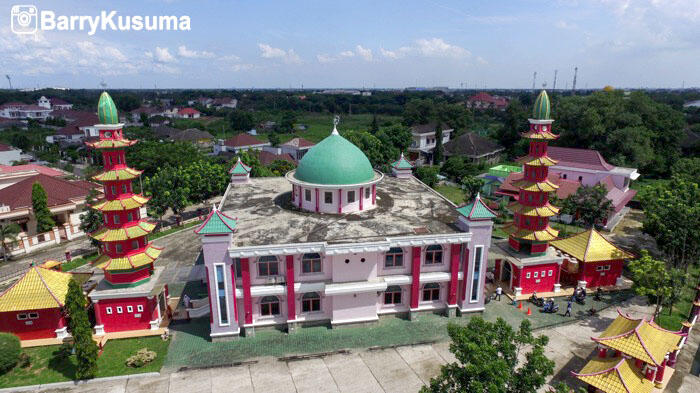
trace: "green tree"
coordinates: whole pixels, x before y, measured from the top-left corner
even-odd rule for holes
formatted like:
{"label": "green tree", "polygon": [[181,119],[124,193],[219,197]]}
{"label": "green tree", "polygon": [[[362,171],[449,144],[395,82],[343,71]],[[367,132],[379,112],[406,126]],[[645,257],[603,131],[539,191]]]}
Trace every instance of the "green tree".
{"label": "green tree", "polygon": [[35,182],[32,187],[32,207],[35,218],[37,222],[36,227],[37,233],[43,233],[51,230],[56,225],[51,213],[47,205],[47,195],[44,189],[40,183]]}
{"label": "green tree", "polygon": [[[544,347],[548,341],[548,336],[533,337],[529,320],[522,321],[520,328],[517,332],[506,322],[499,317],[496,322],[488,322],[479,316],[472,318],[466,326],[448,325],[448,333],[452,341],[450,349],[458,361],[442,366],[440,375],[431,379],[430,386],[423,387],[421,392],[516,393],[535,393],[546,381],[546,377],[552,374],[554,369],[554,362],[544,356]],[[525,355],[525,362],[518,368],[518,354],[527,348],[531,349]]]}
{"label": "green tree", "polygon": [[574,216],[575,221],[586,227],[591,227],[594,225],[601,225],[613,209],[611,200],[607,199],[607,191],[605,187],[600,184],[595,186],[582,186],[573,194],[568,196],[563,203],[563,212]]}
{"label": "green tree", "polygon": [[373,167],[386,163],[388,160],[382,141],[375,136],[366,131],[352,131],[345,133],[344,137],[349,141],[362,150],[370,161]]}
{"label": "green tree", "polygon": [[154,206],[157,212],[163,214],[167,212],[167,208],[171,208],[179,223],[182,211],[191,203],[189,199],[191,195],[191,180],[186,172],[182,168],[166,167],[161,169],[154,175],[144,180],[144,186],[145,194],[151,197],[149,204]]}
{"label": "green tree", "polygon": [[272,133],[270,134],[269,135],[269,141],[273,147],[278,147],[281,141],[279,135],[276,133]]}
{"label": "green tree", "polygon": [[279,127],[279,131],[283,133],[289,133],[294,131],[294,125],[296,122],[296,114],[291,111],[286,111],[282,116]]}
{"label": "green tree", "polygon": [[468,175],[461,178],[460,183],[465,192],[465,201],[470,201],[475,198],[477,194],[481,189],[483,185],[483,180],[475,176]]}
{"label": "green tree", "polygon": [[372,121],[370,127],[370,131],[372,134],[376,134],[379,130],[378,119],[376,114],[377,113],[373,114]]}
{"label": "green tree", "polygon": [[283,160],[276,160],[268,165],[268,169],[272,171],[275,176],[284,176],[288,172],[294,169],[295,165],[289,161]]}
{"label": "green tree", "polygon": [[232,129],[236,131],[248,131],[255,126],[253,115],[250,111],[240,110],[235,110],[230,112],[228,120]]}
{"label": "green tree", "polygon": [[525,151],[521,134],[529,129],[528,118],[527,112],[519,100],[512,100],[506,109],[503,114],[503,123],[496,133],[497,138],[501,145],[506,147],[508,157],[513,158],[523,155]]}
{"label": "green tree", "polygon": [[141,114],[140,112],[140,121],[144,127],[150,127],[150,120],[147,114],[142,112]]}
{"label": "green tree", "polygon": [[0,335],[0,374],[3,374],[15,367],[19,360],[21,352],[21,344],[19,339],[15,334],[1,332]]}
{"label": "green tree", "polygon": [[682,178],[689,182],[696,183],[700,184],[700,157],[692,157],[688,158],[682,158],[673,164],[671,169],[672,175]]}
{"label": "green tree", "polygon": [[[674,286],[678,286],[680,281],[684,280],[684,273],[678,269],[669,269],[664,261],[655,259],[649,254],[647,250],[642,250],[640,258],[629,262],[627,266],[630,270],[633,283],[633,289],[637,295],[647,296],[655,305],[654,317],[658,316],[661,309],[664,304],[671,304],[671,301],[675,302],[679,295],[674,295]],[[680,284],[680,288],[684,287]]]}
{"label": "green tree", "polygon": [[92,328],[88,318],[87,307],[87,299],[78,283],[72,278],[69,283],[65,304],[65,309],[68,315],[68,325],[74,340],[74,346],[77,360],[76,379],[89,379],[94,378],[97,372],[98,346],[92,338]]}
{"label": "green tree", "polygon": [[403,114],[403,123],[408,126],[426,124],[435,118],[435,106],[432,99],[427,98],[425,99],[413,99],[406,103]]}
{"label": "green tree", "polygon": [[417,168],[415,172],[415,176],[421,181],[432,188],[436,186],[438,182],[438,178],[437,176],[439,171],[439,167],[435,166],[422,166]]}
{"label": "green tree", "polygon": [[443,136],[442,128],[442,124],[438,122],[435,129],[435,137],[436,145],[433,151],[433,165],[439,165],[443,161],[444,155],[444,150],[442,142]]}
{"label": "green tree", "polygon": [[250,177],[270,177],[275,176],[273,172],[268,168],[263,165],[260,160],[257,153],[253,151],[240,151],[238,156],[233,158],[232,163],[236,162],[238,157],[240,157],[242,162],[251,168]]}
{"label": "green tree", "polygon": [[16,244],[18,240],[17,236],[22,231],[19,225],[15,223],[8,223],[0,226],[0,234],[2,250],[3,260],[6,261],[8,260],[8,256],[7,252]]}
{"label": "green tree", "polygon": [[[101,212],[91,207],[97,203],[97,193],[96,189],[92,188],[89,191],[85,202],[86,206],[83,214],[80,215],[80,224],[79,228],[86,233],[91,233],[99,229],[103,222],[103,216]],[[90,237],[91,244],[96,247],[99,247],[100,242]]]}

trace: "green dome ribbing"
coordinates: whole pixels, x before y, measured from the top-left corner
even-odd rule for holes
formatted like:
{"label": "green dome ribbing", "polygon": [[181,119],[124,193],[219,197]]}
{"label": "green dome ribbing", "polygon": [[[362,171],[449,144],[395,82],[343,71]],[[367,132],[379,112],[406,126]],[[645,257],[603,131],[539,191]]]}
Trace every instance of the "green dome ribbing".
{"label": "green dome ribbing", "polygon": [[119,122],[118,112],[115,104],[110,96],[107,92],[103,92],[99,98],[98,107],[98,117],[101,124],[118,124]]}
{"label": "green dome ribbing", "polygon": [[367,182],[373,180],[375,174],[369,160],[359,148],[335,132],[313,147],[302,158],[294,175],[297,180],[313,184],[334,185],[354,184]]}
{"label": "green dome ribbing", "polygon": [[534,119],[541,120],[550,120],[550,111],[551,107],[549,98],[545,90],[542,90],[538,96],[535,102],[532,115]]}

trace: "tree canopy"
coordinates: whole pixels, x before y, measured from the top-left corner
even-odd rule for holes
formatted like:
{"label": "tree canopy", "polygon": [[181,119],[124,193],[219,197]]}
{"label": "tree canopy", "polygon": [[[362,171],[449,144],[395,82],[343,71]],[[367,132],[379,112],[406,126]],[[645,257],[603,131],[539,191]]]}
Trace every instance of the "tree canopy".
{"label": "tree canopy", "polygon": [[47,204],[47,196],[46,192],[40,183],[35,182],[32,187],[32,207],[36,221],[36,229],[37,233],[43,233],[51,230],[56,225]]}

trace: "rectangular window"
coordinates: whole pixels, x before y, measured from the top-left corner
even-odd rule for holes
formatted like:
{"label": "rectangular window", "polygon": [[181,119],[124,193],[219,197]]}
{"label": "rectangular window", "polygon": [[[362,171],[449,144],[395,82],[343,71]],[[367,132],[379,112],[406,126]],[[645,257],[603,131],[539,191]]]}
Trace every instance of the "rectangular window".
{"label": "rectangular window", "polygon": [[113,218],[114,225],[115,224],[120,224],[120,217],[118,215],[114,215]]}
{"label": "rectangular window", "polygon": [[548,275],[550,278],[553,274],[553,270],[549,270]]}
{"label": "rectangular window", "polygon": [[538,278],[539,276],[538,277],[538,272],[534,272],[534,278]]}
{"label": "rectangular window", "polygon": [[143,312],[143,309],[144,311],[143,305],[137,305],[137,312]]}
{"label": "rectangular window", "polygon": [[241,259],[239,258],[235,258],[234,262],[235,276],[237,278],[242,278],[241,263]]}
{"label": "rectangular window", "polygon": [[400,249],[398,250],[389,250],[385,257],[385,268],[403,267],[403,253]]}
{"label": "rectangular window", "polygon": [[227,295],[227,287],[226,283],[225,276],[224,264],[216,264],[215,267],[216,280],[217,286],[217,294],[218,300],[217,302],[219,318],[219,325],[228,325],[228,318]]}
{"label": "rectangular window", "polygon": [[400,304],[402,303],[401,298],[401,291],[395,291],[391,292],[385,292],[384,297],[384,304]]}
{"label": "rectangular window", "polygon": [[106,314],[110,315],[114,312],[113,311],[112,307],[106,307]]}
{"label": "rectangular window", "polygon": [[123,308],[121,306],[117,306],[116,309],[117,313],[119,314],[123,313]]}
{"label": "rectangular window", "polygon": [[307,189],[303,190],[305,191],[305,200],[307,201],[311,201],[311,190]]}
{"label": "rectangular window", "polygon": [[352,203],[355,202],[355,191],[348,191],[347,194],[347,201],[348,203]]}
{"label": "rectangular window", "polygon": [[127,187],[124,183],[121,188],[122,189],[122,193],[127,193]]}
{"label": "rectangular window", "polygon": [[325,193],[324,191],[324,202],[327,204],[332,204],[333,202],[333,193],[331,192],[326,191]]}
{"label": "rectangular window", "polygon": [[423,301],[439,301],[440,299],[440,290],[439,285],[432,286],[426,285],[423,290],[422,302]]}
{"label": "rectangular window", "polygon": [[280,312],[279,307],[279,301],[273,301],[275,302],[270,301],[272,302],[265,302],[260,304],[261,316],[270,316],[279,315]]}
{"label": "rectangular window", "polygon": [[17,314],[17,319],[20,320],[26,320],[28,318],[26,313],[19,313],[21,314]]}
{"label": "rectangular window", "polygon": [[138,249],[139,247],[139,245],[138,240],[133,240],[131,245],[132,249]]}
{"label": "rectangular window", "polygon": [[544,277],[542,278],[546,277],[546,271],[543,270],[541,273],[541,277]]}
{"label": "rectangular window", "polygon": [[526,278],[529,279],[530,279],[531,275],[529,271],[527,274],[526,272]]}
{"label": "rectangular window", "polygon": [[302,301],[302,312],[316,312],[320,311],[320,297],[310,297],[308,298],[303,298]]}
{"label": "rectangular window", "polygon": [[366,187],[364,190],[364,197],[365,199],[369,199],[370,197],[370,187]]}
{"label": "rectangular window", "polygon": [[115,186],[111,186],[111,193],[114,195],[116,195],[116,188]]}
{"label": "rectangular window", "polygon": [[563,174],[562,177],[563,179],[567,179],[567,174]]}
{"label": "rectangular window", "polygon": [[583,178],[582,176],[579,176],[578,179],[580,182],[584,179]]}
{"label": "rectangular window", "polygon": [[116,251],[117,253],[121,253],[122,251],[122,246],[123,245],[119,244],[114,245],[116,246]]}
{"label": "rectangular window", "polygon": [[133,213],[131,212],[130,211],[127,215],[127,221],[133,221]]}
{"label": "rectangular window", "polygon": [[133,306],[127,306],[127,312],[129,313],[133,313]]}
{"label": "rectangular window", "polygon": [[480,292],[481,291],[480,284],[481,279],[480,279],[482,268],[483,246],[476,246],[475,249],[475,255],[473,271],[472,278],[472,287],[470,301],[474,302],[478,301]]}
{"label": "rectangular window", "polygon": [[278,266],[278,261],[258,261],[258,275],[262,277],[269,276],[275,276],[279,275]]}
{"label": "rectangular window", "polygon": [[320,258],[303,258],[302,261],[302,273],[322,273],[322,264]]}
{"label": "rectangular window", "polygon": [[31,319],[37,319],[39,318],[39,314],[35,312],[32,312],[28,313],[28,318]]}

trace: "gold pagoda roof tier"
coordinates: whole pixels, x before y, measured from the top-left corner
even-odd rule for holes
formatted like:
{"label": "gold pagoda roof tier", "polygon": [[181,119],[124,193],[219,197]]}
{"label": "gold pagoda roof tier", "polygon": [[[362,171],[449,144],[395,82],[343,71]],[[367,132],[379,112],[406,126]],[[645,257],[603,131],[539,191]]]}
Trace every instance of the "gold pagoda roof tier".
{"label": "gold pagoda roof tier", "polygon": [[85,142],[89,147],[97,149],[104,149],[123,148],[131,146],[137,143],[137,140],[117,139],[107,139],[103,140],[99,140],[94,142]]}
{"label": "gold pagoda roof tier", "polygon": [[618,311],[619,315],[598,338],[593,338],[593,340],[601,344],[619,351],[636,359],[639,359],[647,363],[659,366],[663,361],[666,354],[675,350],[684,334],[680,332],[674,332],[663,329],[654,323],[643,319],[633,319],[623,315]]}
{"label": "gold pagoda roof tier", "polygon": [[162,251],[162,248],[156,248],[153,244],[149,244],[142,252],[119,258],[112,258],[107,255],[101,255],[94,263],[94,267],[108,271],[112,271],[127,270],[141,267],[149,264],[153,262],[158,258]]}
{"label": "gold pagoda roof tier", "polygon": [[519,239],[535,241],[549,241],[555,239],[558,235],[558,231],[552,228],[548,225],[545,229],[541,230],[537,230],[523,229],[517,227],[513,221],[503,226],[502,230],[508,234],[513,236]]}
{"label": "gold pagoda roof tier", "polygon": [[562,252],[570,255],[580,261],[585,262],[595,262],[635,258],[633,255],[617,247],[609,241],[594,229],[589,230],[576,234],[572,236],[554,241],[550,244]]}
{"label": "gold pagoda roof tier", "polygon": [[547,156],[538,157],[528,156],[521,157],[516,160],[518,163],[526,165],[538,167],[545,166],[554,166],[558,162],[552,159]]}
{"label": "gold pagoda roof tier", "polygon": [[558,214],[560,210],[559,208],[552,205],[548,202],[546,205],[537,207],[538,206],[527,206],[516,201],[509,204],[507,208],[511,212],[526,216],[535,217],[550,217],[554,216]]}
{"label": "gold pagoda roof tier", "polygon": [[555,184],[548,180],[548,179],[542,182],[535,182],[525,179],[521,179],[512,182],[513,186],[517,187],[525,191],[536,192],[553,192],[557,190],[559,186]]}
{"label": "gold pagoda roof tier", "polygon": [[622,357],[606,358],[596,358],[589,361],[579,373],[571,372],[575,377],[584,382],[597,388],[606,393],[650,393],[655,387],[654,383],[645,377],[633,364],[633,360]]}
{"label": "gold pagoda roof tier", "polygon": [[93,179],[100,182],[106,181],[127,180],[131,180],[137,178],[144,171],[128,168],[118,169],[106,171],[94,176]]}
{"label": "gold pagoda roof tier", "polygon": [[103,227],[96,231],[90,234],[91,237],[99,241],[120,241],[134,239],[147,235],[155,228],[155,224],[141,219],[137,224],[129,227],[116,229],[111,229],[107,227]]}
{"label": "gold pagoda roof tier", "polygon": [[107,200],[97,203],[91,207],[100,211],[121,211],[128,210],[136,208],[140,208],[146,204],[150,198],[137,194],[138,195],[133,195],[127,198],[112,200]]}
{"label": "gold pagoda roof tier", "polygon": [[520,135],[524,138],[525,138],[537,140],[554,140],[560,137],[548,131],[544,132],[531,130]]}
{"label": "gold pagoda roof tier", "polygon": [[69,273],[65,273],[36,266],[32,266],[18,281],[0,295],[0,312],[26,311],[31,310],[45,309],[63,307],[68,289],[68,285],[73,276]]}

